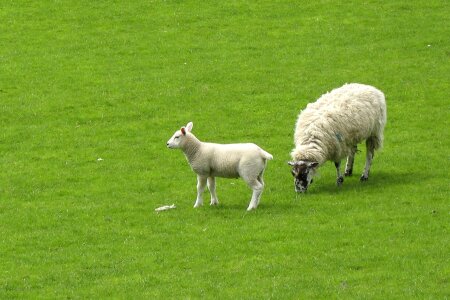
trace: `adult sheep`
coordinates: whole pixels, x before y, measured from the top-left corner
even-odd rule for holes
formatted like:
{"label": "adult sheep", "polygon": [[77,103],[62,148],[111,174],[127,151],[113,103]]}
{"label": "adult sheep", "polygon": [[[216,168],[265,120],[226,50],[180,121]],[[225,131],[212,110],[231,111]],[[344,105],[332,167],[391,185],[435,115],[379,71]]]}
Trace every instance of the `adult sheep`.
{"label": "adult sheep", "polygon": [[211,196],[211,205],[218,205],[218,199],[216,194],[215,177],[235,178],[242,177],[243,179],[253,191],[252,197],[247,210],[257,209],[264,186],[263,175],[267,161],[273,159],[272,155],[262,149],[258,146],[252,143],[226,144],[221,144],[201,142],[192,133],[193,123],[189,122],[186,126],[176,131],[167,143],[167,147],[174,149],[178,148],[183,151],[192,169],[197,175],[197,198],[193,207],[198,207],[204,204],[202,196],[207,183]]}
{"label": "adult sheep", "polygon": [[365,167],[360,180],[364,181],[368,180],[369,173],[375,150],[381,148],[383,143],[383,132],[386,121],[386,106],[384,94],[374,87],[362,84],[352,83],[343,86],[321,96],[316,102],[308,104],[305,110],[301,111],[297,120],[294,137],[295,148],[291,152],[292,161],[288,163],[292,168],[296,192],[305,192],[311,183],[318,168],[328,160],[335,162],[337,174],[336,185],[341,186],[344,180],[340,171],[341,159],[347,157],[345,176],[352,176],[354,158],[357,148],[357,144],[365,140],[367,150]]}

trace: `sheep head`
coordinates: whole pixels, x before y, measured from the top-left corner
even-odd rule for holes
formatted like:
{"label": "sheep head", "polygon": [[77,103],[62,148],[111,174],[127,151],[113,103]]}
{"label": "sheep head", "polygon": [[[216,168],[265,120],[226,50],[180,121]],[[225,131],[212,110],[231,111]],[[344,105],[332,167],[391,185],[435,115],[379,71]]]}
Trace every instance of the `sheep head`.
{"label": "sheep head", "polygon": [[172,149],[176,149],[181,147],[186,136],[188,132],[191,132],[193,127],[193,123],[189,122],[185,127],[181,127],[181,129],[176,131],[173,135],[167,142],[167,147]]}
{"label": "sheep head", "polygon": [[313,181],[313,176],[314,176],[319,165],[319,162],[297,161],[287,162],[292,168],[291,172],[294,178],[294,186],[296,192],[302,192],[302,193],[306,192],[309,186]]}

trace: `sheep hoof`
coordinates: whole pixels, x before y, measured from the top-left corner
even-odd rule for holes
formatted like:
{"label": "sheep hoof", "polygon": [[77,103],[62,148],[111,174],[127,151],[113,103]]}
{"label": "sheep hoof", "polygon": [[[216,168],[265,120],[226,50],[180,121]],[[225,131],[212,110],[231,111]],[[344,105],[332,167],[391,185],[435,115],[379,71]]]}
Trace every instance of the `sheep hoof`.
{"label": "sheep hoof", "polygon": [[344,181],[344,179],[341,175],[340,177],[338,177],[336,182],[337,186],[340,186],[338,187],[342,186],[342,185]]}
{"label": "sheep hoof", "polygon": [[211,206],[216,206],[220,203],[217,201],[213,201],[215,202],[211,202],[210,205]]}
{"label": "sheep hoof", "polygon": [[194,206],[194,208],[197,208],[203,205],[203,203],[195,203]]}
{"label": "sheep hoof", "polygon": [[348,169],[350,170],[346,170],[344,175],[347,177],[350,176],[352,176],[352,169]]}
{"label": "sheep hoof", "polygon": [[250,206],[247,208],[247,212],[248,211],[256,210],[256,207]]}
{"label": "sheep hoof", "polygon": [[360,177],[360,181],[363,182],[368,181],[368,176],[363,175]]}

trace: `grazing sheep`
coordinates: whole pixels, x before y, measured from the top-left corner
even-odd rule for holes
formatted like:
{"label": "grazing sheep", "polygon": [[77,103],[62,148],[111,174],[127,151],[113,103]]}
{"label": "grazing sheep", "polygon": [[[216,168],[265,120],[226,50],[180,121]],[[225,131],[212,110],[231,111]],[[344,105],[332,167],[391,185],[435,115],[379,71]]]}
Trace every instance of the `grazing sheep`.
{"label": "grazing sheep", "polygon": [[263,175],[266,165],[266,161],[273,159],[272,155],[262,149],[258,146],[252,143],[242,144],[218,144],[201,142],[191,133],[193,125],[192,121],[185,126],[175,132],[167,143],[167,147],[172,149],[179,148],[183,151],[192,169],[197,175],[197,197],[194,208],[204,205],[202,195],[207,183],[211,196],[211,205],[218,205],[218,200],[215,185],[215,177],[235,178],[242,177],[243,179],[254,192],[247,210],[256,209],[259,203],[260,197],[264,187]]}
{"label": "grazing sheep", "polygon": [[294,177],[295,191],[300,192],[305,192],[311,183],[318,167],[330,160],[334,162],[337,172],[337,185],[341,186],[344,180],[340,170],[340,160],[347,156],[347,162],[345,170],[345,176],[352,176],[354,158],[357,148],[357,144],[365,140],[367,151],[365,167],[360,180],[367,181],[375,149],[381,148],[383,143],[383,132],[386,121],[386,106],[384,94],[374,87],[362,84],[352,83],[343,86],[321,96],[316,102],[308,104],[305,110],[300,113],[297,120],[294,138],[295,147],[291,153],[293,161],[289,162]]}

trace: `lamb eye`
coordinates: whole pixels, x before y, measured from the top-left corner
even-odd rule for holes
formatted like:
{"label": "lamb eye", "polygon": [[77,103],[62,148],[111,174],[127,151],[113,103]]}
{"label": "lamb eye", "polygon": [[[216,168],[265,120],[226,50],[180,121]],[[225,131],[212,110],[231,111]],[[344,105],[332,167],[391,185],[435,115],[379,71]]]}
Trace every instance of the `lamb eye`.
{"label": "lamb eye", "polygon": [[177,136],[173,139],[178,139],[180,137],[178,136]]}

